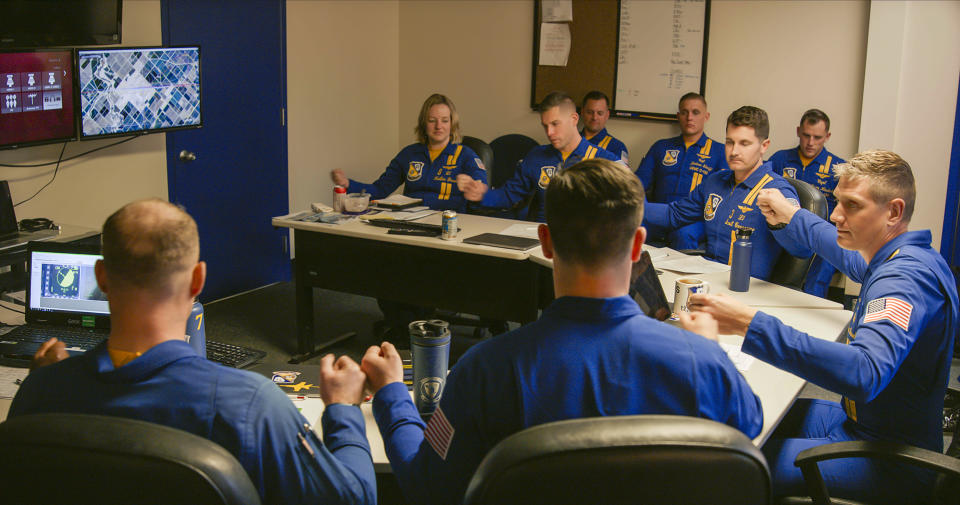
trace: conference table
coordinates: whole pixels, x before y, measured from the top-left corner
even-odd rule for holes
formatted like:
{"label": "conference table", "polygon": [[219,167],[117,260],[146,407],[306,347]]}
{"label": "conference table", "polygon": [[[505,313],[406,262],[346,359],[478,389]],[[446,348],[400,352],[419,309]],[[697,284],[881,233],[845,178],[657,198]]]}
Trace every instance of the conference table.
{"label": "conference table", "polygon": [[[553,295],[551,277],[552,261],[544,256],[540,247],[522,251],[461,243],[463,238],[482,233],[499,233],[525,224],[528,233],[538,225],[533,223],[462,214],[458,217],[461,230],[455,240],[387,234],[387,230],[353,220],[339,224],[301,222],[286,216],[273,219],[274,226],[294,229],[294,249],[297,260],[298,331],[301,344],[312,345],[313,333],[312,288],[319,287],[412,302],[419,301],[426,305],[523,323],[535,320],[537,311],[548,305]],[[675,281],[682,277],[694,277],[709,281],[712,292],[727,294],[817,338],[836,341],[853,314],[838,303],[757,279],[751,279],[750,290],[744,293],[730,291],[728,286],[729,272],[690,274],[665,270],[657,270],[668,301],[672,302]],[[720,341],[760,399],[763,407],[764,426],[753,442],[762,445],[782,419],[806,383],[803,379],[739,352],[743,337],[721,334]],[[381,472],[390,471],[382,440],[373,418],[371,404],[362,405],[376,470]],[[390,283],[411,281],[410,275],[399,275],[385,266],[398,263],[426,278],[407,285]],[[678,251],[644,246],[652,254],[655,267],[659,259],[682,256]],[[354,271],[378,263],[375,275]],[[419,221],[439,225],[439,214]],[[379,286],[359,286],[361,279]],[[309,303],[299,300],[300,296],[308,297]],[[312,411],[319,417],[322,408]],[[375,259],[378,255],[391,257]]]}
{"label": "conference table", "polygon": [[[415,301],[425,305],[524,323],[535,320],[539,309],[548,305],[553,294],[551,279],[552,261],[544,256],[540,247],[522,251],[461,243],[462,239],[481,233],[498,233],[519,223],[533,229],[537,224],[472,215],[460,215],[460,234],[455,240],[445,241],[438,238],[388,234],[386,229],[374,227],[355,220],[339,224],[312,223],[297,221],[288,216],[273,218],[273,225],[293,229],[296,260],[298,339],[301,352],[314,349],[313,288],[318,287],[402,301]],[[751,279],[750,290],[744,294],[728,290],[728,272],[688,274],[663,270],[658,272],[668,301],[672,301],[674,284],[677,278],[694,276],[710,282],[712,292],[724,292],[817,338],[836,340],[852,315],[839,304],[757,279]],[[738,352],[743,337],[722,334],[719,340],[761,401],[764,418],[763,431],[753,440],[758,446],[764,443],[790,407],[806,382],[802,379]],[[371,403],[361,405],[365,419],[375,467],[378,472],[390,472],[382,440],[373,418]],[[323,406],[321,400],[310,398],[303,411],[319,432]],[[680,255],[676,251],[648,248],[656,257]],[[0,398],[0,420],[5,419],[10,400]],[[422,220],[439,224],[439,214]]]}

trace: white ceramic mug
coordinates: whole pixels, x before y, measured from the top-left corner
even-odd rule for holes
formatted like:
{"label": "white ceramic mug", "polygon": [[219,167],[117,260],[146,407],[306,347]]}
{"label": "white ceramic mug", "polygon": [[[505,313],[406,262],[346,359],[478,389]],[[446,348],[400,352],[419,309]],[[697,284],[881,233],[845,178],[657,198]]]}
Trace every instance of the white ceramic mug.
{"label": "white ceramic mug", "polygon": [[691,294],[700,293],[709,293],[709,283],[701,279],[690,277],[685,277],[677,280],[675,286],[673,309],[674,315],[682,311],[686,312],[690,312],[687,302]]}

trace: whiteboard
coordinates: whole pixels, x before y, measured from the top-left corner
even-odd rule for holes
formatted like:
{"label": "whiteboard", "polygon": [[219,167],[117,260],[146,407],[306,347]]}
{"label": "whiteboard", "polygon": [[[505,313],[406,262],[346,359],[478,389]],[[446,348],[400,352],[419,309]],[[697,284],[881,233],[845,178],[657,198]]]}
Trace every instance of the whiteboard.
{"label": "whiteboard", "polygon": [[683,94],[693,91],[703,94],[709,6],[707,0],[621,0],[620,5],[616,89],[614,99],[615,116],[627,117],[675,118],[678,100]]}

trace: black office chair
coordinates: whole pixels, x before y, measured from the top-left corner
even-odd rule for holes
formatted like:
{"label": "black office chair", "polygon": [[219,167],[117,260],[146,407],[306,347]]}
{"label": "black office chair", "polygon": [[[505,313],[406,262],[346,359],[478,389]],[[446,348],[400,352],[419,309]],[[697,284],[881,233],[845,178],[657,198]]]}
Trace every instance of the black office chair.
{"label": "black office chair", "polygon": [[227,450],[210,440],[170,427],[127,418],[77,414],[39,414],[12,418],[0,425],[0,495],[4,503],[158,503],[260,504],[260,497],[244,468]]}
{"label": "black office chair", "polygon": [[490,145],[478,138],[469,136],[463,136],[462,144],[472,149],[480,158],[486,170],[491,170],[494,165],[494,152]]}
{"label": "black office chair", "polygon": [[762,454],[747,437],[737,430],[721,423],[692,417],[657,415],[643,415],[576,419],[550,423],[529,428],[504,439],[489,452],[476,471],[466,491],[464,503],[468,505],[490,504],[581,503],[768,504],[771,494],[769,470]]}
{"label": "black office chair", "polygon": [[[813,256],[802,258],[795,257],[784,250],[782,251],[775,264],[770,277],[771,282],[798,290],[802,290],[808,271],[813,260]],[[826,220],[828,207],[826,199],[820,191],[808,183],[794,178],[785,178],[794,188],[798,195],[800,206]]]}
{"label": "black office chair", "polygon": [[[492,188],[501,187],[518,169],[517,163],[526,156],[529,151],[538,145],[536,140],[521,134],[507,134],[496,138],[490,144],[494,154],[493,170],[488,173],[488,182]],[[530,195],[510,209],[491,214],[496,217],[500,217],[516,219],[527,219],[528,211],[533,195]]]}

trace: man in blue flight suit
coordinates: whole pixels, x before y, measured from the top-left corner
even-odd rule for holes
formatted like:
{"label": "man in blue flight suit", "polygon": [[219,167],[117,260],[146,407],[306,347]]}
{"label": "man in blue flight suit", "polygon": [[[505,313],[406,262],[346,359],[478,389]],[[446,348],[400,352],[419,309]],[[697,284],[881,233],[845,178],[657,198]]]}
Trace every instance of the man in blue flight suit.
{"label": "man in blue flight suit", "polygon": [[[682,96],[678,105],[677,121],[681,129],[681,136],[659,140],[650,148],[638,167],[636,173],[646,189],[648,202],[669,203],[685,198],[695,190],[710,173],[728,168],[723,144],[713,141],[704,134],[705,123],[710,117],[704,97],[697,93],[691,92]],[[675,229],[667,229],[647,224],[652,243],[666,242],[675,249],[698,249],[704,237],[704,224],[698,221]]]}
{"label": "man in blue flight suit", "polygon": [[706,258],[730,265],[733,244],[736,240],[736,230],[743,228],[751,229],[752,254],[751,277],[768,279],[782,249],[767,229],[766,222],[757,206],[756,197],[762,189],[777,189],[798,206],[796,193],[792,186],[780,176],[773,173],[769,164],[764,164],[762,156],[769,145],[769,124],[765,110],[750,106],[743,106],[730,114],[727,120],[725,152],[729,169],[713,172],[686,197],[668,204],[648,203],[645,222],[667,229],[676,229],[698,221],[704,223],[706,243]]}
{"label": "man in blue flight suit", "polygon": [[554,92],[546,96],[539,107],[542,125],[551,144],[534,147],[519,163],[519,169],[502,187],[491,190],[484,182],[463,174],[457,177],[457,184],[467,200],[481,203],[483,207],[500,208],[512,208],[532,195],[535,201],[531,203],[536,212],[533,218],[541,222],[545,221],[544,204],[545,191],[552,177],[566,168],[582,160],[598,158],[620,161],[619,157],[583,139],[577,129],[578,117],[574,101],[566,93]]}
{"label": "man in blue flight suit", "polygon": [[[825,195],[828,206],[828,215],[832,214],[837,202],[832,192],[836,186],[836,179],[833,175],[833,166],[844,163],[844,160],[826,150],[824,145],[830,137],[830,119],[824,112],[818,109],[810,109],[803,114],[797,130],[799,141],[798,147],[779,151],[768,159],[774,171],[782,176],[802,180],[812,185]],[[816,256],[810,266],[804,288],[805,292],[825,298],[835,269],[820,256]]]}
{"label": "man in blue flight suit", "polygon": [[606,94],[597,90],[586,93],[581,106],[581,113],[583,120],[583,129],[580,134],[593,144],[618,156],[625,165],[629,166],[628,151],[624,143],[608,133],[606,129],[606,124],[610,117],[609,100]]}
{"label": "man in blue flight suit", "polygon": [[376,503],[375,477],[362,413],[356,405],[362,400],[365,377],[357,364],[345,356],[334,362],[332,354],[321,360],[320,389],[326,408],[322,417],[323,443],[284,392],[269,380],[252,372],[225,367],[199,356],[183,337],[194,299],[202,291],[207,265],[199,260],[198,226],[182,209],[159,199],[130,203],[105,220],[102,236],[103,258],[95,267],[96,283],[109,297],[111,329],[108,341],[77,357],[67,358],[63,343],[51,338],[38,352],[34,362],[44,365],[30,372],[10,406],[9,417],[40,413],[82,413],[127,417],[174,427],[214,441],[233,454],[248,473],[264,503]]}
{"label": "man in blue flight suit", "polygon": [[[867,151],[834,168],[839,179],[835,192],[837,203],[831,217],[836,227],[805,210],[796,209],[775,192],[762,191],[758,201],[770,225],[783,230],[774,232],[778,241],[814,250],[853,280],[862,284],[859,302],[839,342],[815,338],[787,326],[775,318],[736,302],[732,297],[691,296],[691,308],[713,314],[720,322],[720,332],[745,335],[742,351],[842,395],[841,403],[813,400],[798,402],[763,449],[770,464],[776,496],[806,494],[801,471],[792,464],[800,451],[834,441],[875,440],[900,442],[942,453],[942,413],[958,318],[958,300],[954,277],[944,259],[931,246],[930,230],[908,231],[916,197],[913,173],[904,160],[890,151]],[[874,503],[927,503],[933,484],[932,475],[911,466],[857,458],[842,458],[818,463],[831,495]]]}
{"label": "man in blue flight suit", "polygon": [[373,184],[366,184],[347,178],[342,169],[331,170],[331,177],[334,184],[345,186],[349,192],[367,191],[374,200],[387,197],[403,183],[405,196],[422,199],[424,205],[436,210],[452,210],[463,212],[467,210],[467,203],[456,186],[456,179],[459,174],[465,174],[480,181],[486,182],[486,170],[478,155],[470,148],[459,143],[462,139],[458,113],[451,99],[441,94],[433,94],[423,103],[415,130],[418,141],[402,149],[391,161],[383,174]]}
{"label": "man in blue flight suit", "polygon": [[[391,466],[409,503],[460,504],[469,480],[486,453],[502,439],[527,427],[570,418],[639,414],[670,414],[702,417],[729,424],[753,438],[760,432],[763,420],[759,400],[716,342],[647,317],[628,293],[632,264],[640,259],[645,232],[641,225],[644,195],[638,179],[620,164],[601,159],[585,160],[554,175],[547,189],[546,225],[540,224],[539,233],[545,256],[552,259],[556,299],[537,322],[478,344],[463,355],[450,372],[437,410],[425,426],[404,386],[401,359],[390,343],[368,349],[361,364],[374,394],[373,408]],[[685,326],[715,338],[715,320],[682,315]]]}

